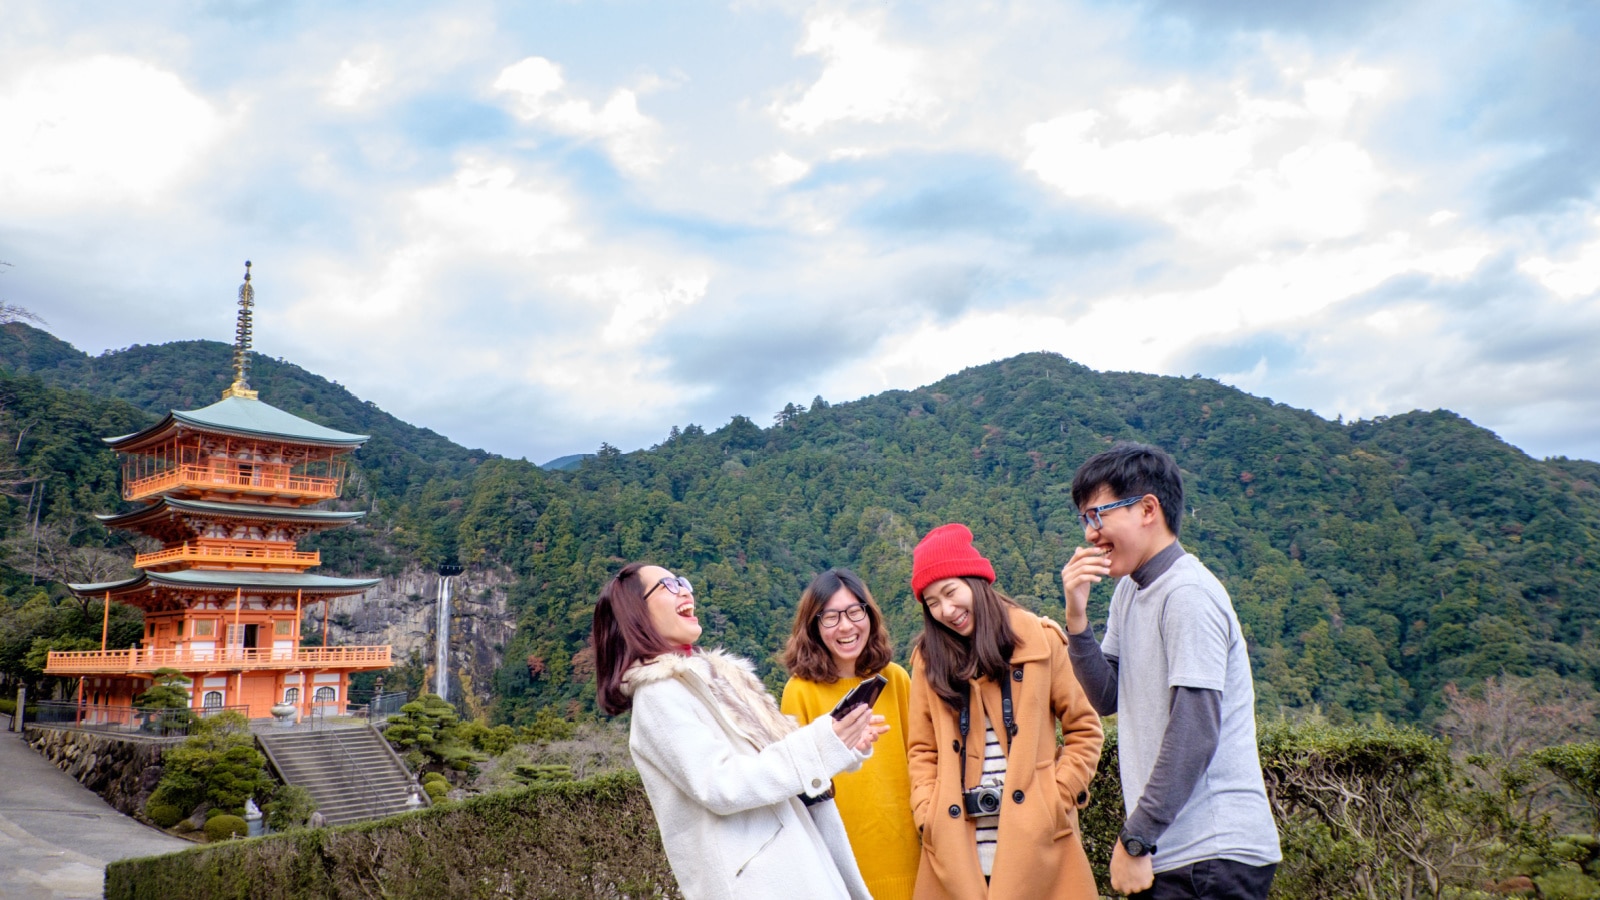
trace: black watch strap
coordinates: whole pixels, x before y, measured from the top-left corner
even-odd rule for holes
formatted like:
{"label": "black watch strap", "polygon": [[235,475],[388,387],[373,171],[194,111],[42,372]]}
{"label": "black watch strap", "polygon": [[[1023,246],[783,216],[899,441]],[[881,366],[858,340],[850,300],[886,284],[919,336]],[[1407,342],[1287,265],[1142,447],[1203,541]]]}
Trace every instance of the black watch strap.
{"label": "black watch strap", "polygon": [[1128,855],[1132,857],[1139,857],[1156,854],[1157,848],[1156,844],[1139,837],[1131,835],[1124,829],[1120,835],[1119,839]]}

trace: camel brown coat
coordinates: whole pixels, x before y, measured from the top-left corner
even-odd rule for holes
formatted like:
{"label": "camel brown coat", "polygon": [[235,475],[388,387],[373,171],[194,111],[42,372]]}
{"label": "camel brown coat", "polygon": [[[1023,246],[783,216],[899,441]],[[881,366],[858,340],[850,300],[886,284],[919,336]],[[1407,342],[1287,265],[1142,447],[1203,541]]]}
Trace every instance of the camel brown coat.
{"label": "camel brown coat", "polygon": [[[975,898],[1096,900],[1096,885],[1078,833],[1078,810],[1085,806],[1104,738],[1099,719],[1077,682],[1068,655],[1065,635],[1056,623],[1015,607],[1009,619],[1018,639],[1010,661],[1022,678],[1011,681],[1017,734],[1009,743],[1002,724],[1000,686],[987,678],[973,682],[971,725],[966,756],[969,788],[983,768],[985,713],[994,724],[1008,758],[992,878],[986,886],[977,855],[975,824],[962,810],[959,714],[944,703],[930,685],[920,655],[914,654],[908,733],[913,815],[922,835],[922,854],[915,895],[918,900],[971,900]],[[1055,720],[1060,720],[1065,742],[1056,747]]]}

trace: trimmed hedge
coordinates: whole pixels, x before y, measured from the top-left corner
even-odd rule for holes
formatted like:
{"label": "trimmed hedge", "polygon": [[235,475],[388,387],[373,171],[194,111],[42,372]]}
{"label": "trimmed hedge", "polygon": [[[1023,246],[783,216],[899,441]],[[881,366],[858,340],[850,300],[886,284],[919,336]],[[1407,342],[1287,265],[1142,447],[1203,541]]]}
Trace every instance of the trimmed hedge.
{"label": "trimmed hedge", "polygon": [[[392,900],[435,898],[668,898],[679,897],[641,781],[634,772],[577,782],[548,782],[360,825],[233,841],[168,856],[116,862],[107,867],[105,896],[111,900],[217,900],[382,897]],[[1260,731],[1259,744],[1267,792],[1278,824],[1284,857],[1272,893],[1273,900],[1344,900],[1350,898],[1487,897],[1480,888],[1495,881],[1537,883],[1546,898],[1590,897],[1587,878],[1600,875],[1600,840],[1582,835],[1553,842],[1542,820],[1518,821],[1515,810],[1530,810],[1516,787],[1488,794],[1464,782],[1444,743],[1414,730],[1380,725],[1341,728],[1315,724],[1269,723]],[[1123,819],[1114,728],[1109,729],[1089,805],[1079,814],[1082,840],[1102,889],[1108,888],[1107,866]],[[1589,744],[1539,755],[1574,786],[1600,785],[1600,754]]]}
{"label": "trimmed hedge", "polygon": [[433,900],[437,898],[671,898],[679,896],[662,849],[654,817],[636,773],[627,773],[579,782],[543,784],[357,825],[293,832],[208,846],[163,856],[113,862],[106,868],[105,897],[109,900],[308,900],[312,898],[383,897],[392,900]]}

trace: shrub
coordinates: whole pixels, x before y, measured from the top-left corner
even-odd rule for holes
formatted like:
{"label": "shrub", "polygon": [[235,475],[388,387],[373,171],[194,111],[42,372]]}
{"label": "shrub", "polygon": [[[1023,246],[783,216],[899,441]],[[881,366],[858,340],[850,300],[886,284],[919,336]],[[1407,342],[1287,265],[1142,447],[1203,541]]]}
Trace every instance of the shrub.
{"label": "shrub", "polygon": [[565,781],[572,780],[573,776],[571,766],[554,764],[522,764],[516,766],[513,774],[514,778],[525,784],[540,782]]}
{"label": "shrub", "polygon": [[[0,713],[15,716],[16,710],[16,702],[14,698],[12,699],[0,699]],[[24,709],[25,717],[30,721],[34,720],[37,715],[37,706],[31,703]]]}
{"label": "shrub", "polygon": [[438,772],[431,771],[423,774],[421,778],[421,783],[425,785],[431,782],[439,782],[448,784],[448,780],[445,776]]}
{"label": "shrub", "polygon": [[485,754],[474,748],[470,737],[477,736],[494,746],[509,745],[505,735],[481,725],[461,722],[453,706],[436,694],[427,693],[401,707],[401,714],[390,718],[384,730],[384,736],[414,770],[430,763],[442,765],[457,771],[472,771],[474,763],[485,760]]}
{"label": "shrub", "polygon": [[672,900],[680,896],[663,852],[653,814],[637,775],[629,773],[578,782],[543,785],[490,795],[373,822],[314,830],[299,830],[246,841],[227,841],[174,854],[112,862],[106,870],[105,896],[111,900],[242,900],[267,897],[385,897],[401,900],[488,896]]}
{"label": "shrub", "polygon": [[176,805],[159,802],[153,797],[145,806],[145,814],[154,824],[164,829],[173,827],[185,817],[182,809]]}
{"label": "shrub", "polygon": [[437,802],[446,799],[449,789],[448,783],[441,781],[427,781],[423,783],[423,788],[433,802]]}
{"label": "shrub", "polygon": [[285,785],[278,786],[264,811],[267,828],[278,831],[305,826],[317,808],[317,803],[306,789],[295,785]]}
{"label": "shrub", "polygon": [[1104,742],[1095,778],[1090,785],[1090,804],[1079,812],[1079,826],[1081,839],[1098,883],[1104,890],[1109,890],[1109,862],[1125,818],[1118,762],[1118,733],[1114,724],[1105,726]]}
{"label": "shrub", "polygon": [[221,814],[213,817],[208,820],[204,829],[205,833],[210,840],[215,841],[227,840],[232,837],[241,837],[248,834],[248,826],[245,820],[241,817],[229,814]]}
{"label": "shrub", "polygon": [[264,770],[265,759],[255,746],[255,741],[241,715],[229,711],[201,721],[198,732],[165,754],[163,775],[154,793],[164,801],[190,810],[205,802],[226,809],[242,809],[247,799],[265,800],[274,785]]}
{"label": "shrub", "polygon": [[1441,897],[1450,889],[1469,889],[1489,875],[1489,858],[1513,834],[1495,798],[1472,787],[1455,767],[1443,742],[1415,730],[1379,723],[1361,728],[1276,722],[1261,728],[1258,740],[1267,792],[1282,839],[1284,862],[1280,868],[1282,896],[1300,898],[1384,897],[1399,900],[1422,896]]}
{"label": "shrub", "polygon": [[1600,743],[1591,741],[1542,749],[1531,755],[1532,761],[1558,777],[1584,802],[1587,808],[1587,818],[1594,836],[1600,836]]}

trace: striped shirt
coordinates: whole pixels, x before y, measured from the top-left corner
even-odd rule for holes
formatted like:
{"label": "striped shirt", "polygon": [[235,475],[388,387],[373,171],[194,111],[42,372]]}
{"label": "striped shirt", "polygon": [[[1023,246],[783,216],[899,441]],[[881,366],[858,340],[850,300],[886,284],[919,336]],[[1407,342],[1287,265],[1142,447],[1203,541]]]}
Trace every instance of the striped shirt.
{"label": "striped shirt", "polygon": [[[1007,767],[1006,756],[995,731],[985,716],[985,756],[979,783],[999,787],[1004,783]],[[975,817],[977,848],[982,872],[987,877],[991,875],[998,832],[999,814]]]}

